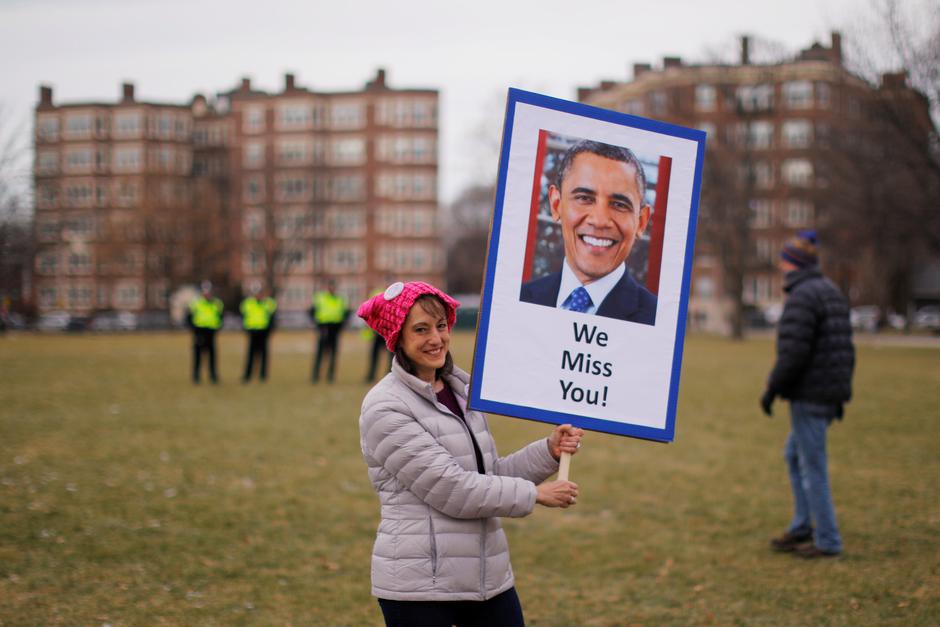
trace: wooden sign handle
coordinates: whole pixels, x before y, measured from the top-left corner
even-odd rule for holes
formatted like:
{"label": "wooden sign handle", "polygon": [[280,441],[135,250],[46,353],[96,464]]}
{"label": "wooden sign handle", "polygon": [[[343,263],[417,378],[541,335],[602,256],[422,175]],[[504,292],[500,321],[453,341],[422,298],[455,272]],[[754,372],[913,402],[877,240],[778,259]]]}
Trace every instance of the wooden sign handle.
{"label": "wooden sign handle", "polygon": [[560,457],[558,475],[558,480],[562,480],[566,481],[569,480],[569,471],[571,459],[571,454],[566,452],[562,452]]}

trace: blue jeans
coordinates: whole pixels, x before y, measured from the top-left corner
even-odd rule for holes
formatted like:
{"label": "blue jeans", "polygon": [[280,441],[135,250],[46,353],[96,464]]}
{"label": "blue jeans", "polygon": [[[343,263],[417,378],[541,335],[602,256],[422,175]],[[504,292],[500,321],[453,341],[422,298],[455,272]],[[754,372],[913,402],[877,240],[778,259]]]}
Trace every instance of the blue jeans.
{"label": "blue jeans", "polygon": [[815,544],[819,549],[829,552],[842,552],[842,541],[838,529],[829,484],[826,445],[827,429],[837,413],[837,406],[833,404],[824,404],[800,401],[791,401],[791,432],[786,442],[785,453],[794,500],[794,515],[788,530],[791,534],[800,535],[812,532],[815,523]]}

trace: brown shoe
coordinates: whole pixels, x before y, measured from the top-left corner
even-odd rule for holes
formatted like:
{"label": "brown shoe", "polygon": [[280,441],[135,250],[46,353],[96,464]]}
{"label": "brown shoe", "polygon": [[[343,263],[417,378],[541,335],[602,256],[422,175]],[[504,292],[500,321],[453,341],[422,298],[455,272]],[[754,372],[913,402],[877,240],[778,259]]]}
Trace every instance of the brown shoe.
{"label": "brown shoe", "polygon": [[813,536],[811,531],[804,534],[792,534],[786,531],[782,536],[772,539],[770,543],[772,550],[779,552],[793,552],[799,546],[812,542]]}
{"label": "brown shoe", "polygon": [[812,544],[807,544],[798,547],[793,551],[794,555],[806,559],[811,559],[827,557],[830,558],[839,556],[841,552],[836,552],[826,551],[819,548]]}

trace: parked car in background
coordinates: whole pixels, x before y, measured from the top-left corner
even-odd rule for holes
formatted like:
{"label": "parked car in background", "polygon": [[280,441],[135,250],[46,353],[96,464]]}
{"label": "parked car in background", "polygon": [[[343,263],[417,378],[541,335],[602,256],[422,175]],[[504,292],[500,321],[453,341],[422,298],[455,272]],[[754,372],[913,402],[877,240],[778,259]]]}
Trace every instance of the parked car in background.
{"label": "parked car in background", "polygon": [[914,328],[928,330],[936,333],[940,332],[940,306],[934,305],[928,305],[917,310],[914,315],[913,320],[913,324]]}
{"label": "parked car in background", "polygon": [[84,316],[71,316],[65,328],[66,331],[71,332],[83,332],[89,329],[91,318]]}
{"label": "parked car in background", "polygon": [[852,328],[856,330],[868,332],[873,332],[877,331],[880,314],[878,306],[861,306],[855,307],[850,310],[850,320]]}
{"label": "parked car in background", "polygon": [[173,325],[169,311],[160,311],[154,310],[152,311],[143,311],[137,314],[137,330],[165,330],[173,328]]}
{"label": "parked car in background", "polygon": [[71,320],[71,316],[68,312],[62,311],[51,311],[40,315],[35,328],[40,331],[61,331],[65,330]]}
{"label": "parked car in background", "polygon": [[129,331],[137,329],[138,323],[137,316],[134,312],[120,311],[106,311],[95,315],[90,324],[90,330],[97,331]]}

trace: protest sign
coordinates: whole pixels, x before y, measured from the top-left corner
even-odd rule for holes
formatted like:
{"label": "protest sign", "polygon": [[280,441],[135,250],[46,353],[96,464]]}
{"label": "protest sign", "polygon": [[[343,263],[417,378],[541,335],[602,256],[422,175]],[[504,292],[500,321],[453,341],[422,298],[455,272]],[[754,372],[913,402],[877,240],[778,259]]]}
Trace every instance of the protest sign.
{"label": "protest sign", "polygon": [[472,374],[470,405],[478,410],[558,424],[567,422],[592,430],[661,441],[674,440],[675,419],[705,134],[699,131],[510,88],[504,126],[496,196]]}

